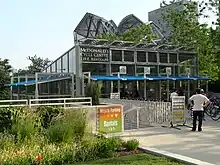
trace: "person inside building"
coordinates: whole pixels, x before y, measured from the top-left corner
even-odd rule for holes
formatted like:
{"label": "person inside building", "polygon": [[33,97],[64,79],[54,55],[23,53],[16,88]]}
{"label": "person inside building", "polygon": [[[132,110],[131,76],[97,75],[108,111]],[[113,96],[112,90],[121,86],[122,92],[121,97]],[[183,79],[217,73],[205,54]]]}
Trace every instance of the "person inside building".
{"label": "person inside building", "polygon": [[178,96],[178,94],[176,89],[173,89],[173,91],[170,95],[170,99],[172,102],[172,98],[175,96]]}
{"label": "person inside building", "polygon": [[204,105],[206,105],[209,101],[209,99],[205,96],[201,94],[201,89],[199,88],[197,89],[196,90],[196,94],[195,94],[189,98],[189,101],[190,103],[193,102],[193,108],[192,106],[193,114],[193,126],[192,131],[196,131],[196,127],[197,117],[199,122],[198,125],[198,131],[201,132],[202,130],[202,123],[203,119]]}

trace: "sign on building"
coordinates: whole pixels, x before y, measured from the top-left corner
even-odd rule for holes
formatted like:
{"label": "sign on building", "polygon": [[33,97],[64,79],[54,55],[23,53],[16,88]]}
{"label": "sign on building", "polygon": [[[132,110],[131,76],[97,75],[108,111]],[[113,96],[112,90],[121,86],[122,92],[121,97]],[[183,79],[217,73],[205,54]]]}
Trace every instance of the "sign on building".
{"label": "sign on building", "polygon": [[122,74],[127,74],[127,67],[125,66],[120,66],[119,69],[119,73]]}
{"label": "sign on building", "polygon": [[82,47],[81,48],[81,57],[82,61],[91,62],[108,62],[109,60],[109,49],[103,48],[87,47],[88,48]]}
{"label": "sign on building", "polygon": [[176,96],[172,97],[172,124],[184,123],[185,121],[185,96]]}
{"label": "sign on building", "polygon": [[149,75],[150,73],[150,69],[152,68],[148,67],[144,67],[144,74],[147,75],[145,74]]}
{"label": "sign on building", "polygon": [[120,99],[120,93],[111,93],[110,95],[110,99]]}
{"label": "sign on building", "polygon": [[100,107],[99,110],[99,126],[99,131],[105,133],[113,133],[122,132],[122,106],[107,106],[105,107]]}
{"label": "sign on building", "polygon": [[172,68],[170,67],[166,67],[166,73],[169,77],[172,73]]}

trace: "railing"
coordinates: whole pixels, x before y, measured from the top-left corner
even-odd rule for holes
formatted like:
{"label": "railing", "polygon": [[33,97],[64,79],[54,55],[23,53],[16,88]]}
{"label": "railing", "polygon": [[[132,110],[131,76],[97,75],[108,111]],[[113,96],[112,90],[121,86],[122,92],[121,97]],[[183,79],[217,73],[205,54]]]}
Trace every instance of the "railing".
{"label": "railing", "polygon": [[0,100],[0,107],[25,107],[25,106],[29,107],[46,106],[61,106],[65,108],[79,107],[84,106],[92,106],[92,98],[90,97],[84,97],[80,98],[59,98],[43,99],[39,99],[21,100]]}
{"label": "railing", "polygon": [[31,99],[29,102],[29,107],[44,106],[63,106],[65,108],[70,108],[74,106],[82,106],[87,105],[92,106],[92,99],[89,97],[83,97],[85,98],[81,97],[83,98],[60,98],[44,99]]}
{"label": "railing", "polygon": [[102,104],[103,103],[114,104],[119,104],[123,105],[124,123],[124,130],[132,130],[145,128],[153,126],[168,125],[169,125],[171,118],[171,103],[169,102],[155,101],[149,101],[133,100],[113,99],[101,99]]}
{"label": "railing", "polygon": [[23,107],[28,106],[28,100],[0,100],[0,107],[7,107],[11,106],[12,107]]}

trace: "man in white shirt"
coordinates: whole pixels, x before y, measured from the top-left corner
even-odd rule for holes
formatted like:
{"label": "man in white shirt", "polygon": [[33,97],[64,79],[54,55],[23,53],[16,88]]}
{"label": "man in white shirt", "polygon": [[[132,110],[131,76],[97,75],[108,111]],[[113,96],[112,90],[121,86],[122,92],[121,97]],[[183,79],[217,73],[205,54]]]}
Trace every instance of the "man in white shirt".
{"label": "man in white shirt", "polygon": [[178,96],[177,90],[175,88],[172,93],[170,95],[170,99],[172,102],[172,98],[175,96]]}
{"label": "man in white shirt", "polygon": [[198,127],[198,131],[202,131],[202,127],[203,115],[204,108],[203,106],[209,102],[209,99],[205,96],[201,94],[201,89],[196,89],[196,94],[190,97],[189,100],[191,102],[193,102],[193,109],[192,107],[193,113],[193,126],[192,131],[196,131],[196,123],[198,117],[199,122]]}

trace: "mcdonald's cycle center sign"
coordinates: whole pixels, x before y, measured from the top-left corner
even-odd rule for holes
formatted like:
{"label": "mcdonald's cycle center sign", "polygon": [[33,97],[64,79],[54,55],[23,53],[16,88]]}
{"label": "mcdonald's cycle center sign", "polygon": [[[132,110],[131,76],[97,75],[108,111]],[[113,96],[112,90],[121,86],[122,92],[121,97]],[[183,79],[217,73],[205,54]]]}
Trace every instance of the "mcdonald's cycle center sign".
{"label": "mcdonald's cycle center sign", "polygon": [[99,131],[105,133],[113,133],[122,132],[122,106],[118,105],[120,106],[112,106],[100,107],[99,110],[99,119],[100,124]]}

